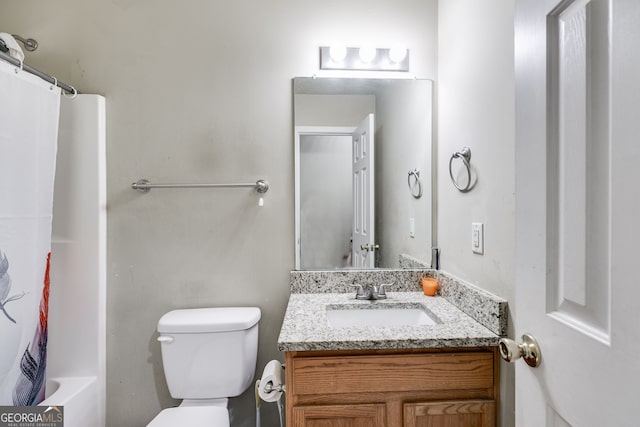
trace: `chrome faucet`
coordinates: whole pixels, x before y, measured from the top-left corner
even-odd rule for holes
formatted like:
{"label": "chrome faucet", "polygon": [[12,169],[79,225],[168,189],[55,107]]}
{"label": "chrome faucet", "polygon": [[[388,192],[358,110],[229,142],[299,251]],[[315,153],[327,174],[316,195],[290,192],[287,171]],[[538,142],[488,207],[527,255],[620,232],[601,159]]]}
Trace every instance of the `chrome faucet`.
{"label": "chrome faucet", "polygon": [[392,286],[392,282],[388,284],[381,284],[380,286],[372,285],[365,290],[363,286],[359,284],[351,284],[349,285],[356,288],[356,294],[355,298],[359,300],[372,300],[387,299],[386,289],[384,288]]}

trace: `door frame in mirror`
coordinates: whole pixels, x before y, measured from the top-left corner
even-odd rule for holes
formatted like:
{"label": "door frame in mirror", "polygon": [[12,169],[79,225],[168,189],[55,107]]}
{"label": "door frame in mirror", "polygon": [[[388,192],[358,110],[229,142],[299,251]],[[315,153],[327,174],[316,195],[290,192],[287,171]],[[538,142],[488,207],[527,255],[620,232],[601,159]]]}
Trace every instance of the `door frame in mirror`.
{"label": "door frame in mirror", "polygon": [[295,208],[295,270],[300,270],[301,260],[301,229],[300,206],[300,151],[301,138],[304,136],[321,135],[332,136],[351,136],[357,127],[345,126],[294,126],[294,170]]}

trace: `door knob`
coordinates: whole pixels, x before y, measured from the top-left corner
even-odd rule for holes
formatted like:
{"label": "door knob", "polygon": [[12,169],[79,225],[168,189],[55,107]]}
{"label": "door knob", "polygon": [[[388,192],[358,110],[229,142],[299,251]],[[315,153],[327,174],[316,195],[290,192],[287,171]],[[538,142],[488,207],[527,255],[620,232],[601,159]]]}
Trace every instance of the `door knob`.
{"label": "door knob", "polygon": [[499,350],[502,358],[508,362],[514,362],[521,357],[522,357],[527,364],[532,367],[536,367],[540,365],[541,361],[541,354],[539,346],[534,337],[526,333],[522,335],[522,343],[517,343],[516,341],[506,338],[501,338],[499,342]]}

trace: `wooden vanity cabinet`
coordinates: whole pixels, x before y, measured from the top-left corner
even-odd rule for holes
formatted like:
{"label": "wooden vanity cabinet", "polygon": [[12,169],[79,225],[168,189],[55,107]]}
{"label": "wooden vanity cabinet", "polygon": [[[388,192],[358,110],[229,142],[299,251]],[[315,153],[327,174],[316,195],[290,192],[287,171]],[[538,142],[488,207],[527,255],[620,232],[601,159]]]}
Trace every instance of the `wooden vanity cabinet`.
{"label": "wooden vanity cabinet", "polygon": [[352,351],[311,351],[286,353],[286,418],[288,427],[446,427],[495,427],[499,391],[499,355],[496,347],[489,348]]}

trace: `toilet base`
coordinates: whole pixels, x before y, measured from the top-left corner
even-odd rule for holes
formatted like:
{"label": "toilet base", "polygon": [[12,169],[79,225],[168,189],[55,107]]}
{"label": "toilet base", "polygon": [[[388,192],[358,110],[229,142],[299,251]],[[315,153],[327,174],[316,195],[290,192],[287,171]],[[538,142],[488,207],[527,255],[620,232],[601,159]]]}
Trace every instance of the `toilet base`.
{"label": "toilet base", "polygon": [[201,427],[229,427],[230,423],[228,411],[226,406],[206,406],[182,405],[178,407],[165,409],[158,414],[146,427],[174,427],[178,426]]}

